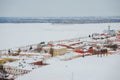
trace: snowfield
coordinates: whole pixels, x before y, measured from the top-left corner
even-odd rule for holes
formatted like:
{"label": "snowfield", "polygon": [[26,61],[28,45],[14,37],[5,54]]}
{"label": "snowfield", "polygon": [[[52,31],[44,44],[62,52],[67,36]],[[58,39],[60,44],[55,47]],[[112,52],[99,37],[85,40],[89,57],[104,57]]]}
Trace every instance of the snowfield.
{"label": "snowfield", "polygon": [[84,36],[88,36],[88,35],[93,33],[100,32],[100,34],[103,30],[108,28],[108,26],[111,26],[111,29],[115,29],[116,30],[120,29],[120,23],[111,23],[95,24],[57,24],[35,23],[22,23],[18,24],[10,23],[1,23],[0,26],[0,50],[5,49],[13,48],[18,47],[34,44],[39,43],[42,41],[45,41],[60,40],[72,38],[76,38]]}
{"label": "snowfield", "polygon": [[97,57],[96,55],[94,56],[87,56],[83,58],[82,57],[67,61],[60,61],[54,58],[53,60],[52,58],[50,62],[49,60],[50,65],[34,70],[28,74],[22,76],[17,78],[16,80],[120,80],[120,70],[119,72],[120,65],[119,60],[120,62],[120,51],[118,54],[105,56],[101,57]]}

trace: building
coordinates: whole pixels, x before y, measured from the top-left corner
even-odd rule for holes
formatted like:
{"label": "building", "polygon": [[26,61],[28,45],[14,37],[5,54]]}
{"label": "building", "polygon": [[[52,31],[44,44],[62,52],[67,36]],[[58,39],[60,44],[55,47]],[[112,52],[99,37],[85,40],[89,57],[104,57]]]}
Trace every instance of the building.
{"label": "building", "polygon": [[120,41],[120,30],[118,30],[116,34],[116,40],[119,41]]}
{"label": "building", "polygon": [[41,65],[36,65],[34,64],[42,61],[43,61],[43,57],[39,56],[41,57],[33,56],[31,57],[23,58],[17,61],[13,62],[8,62],[3,65],[3,69],[8,73],[14,75],[21,75],[26,74],[33,70],[34,69],[41,67],[39,66]]}
{"label": "building", "polygon": [[6,63],[5,65],[4,63],[3,69],[8,73],[14,75],[20,75],[25,74],[31,71],[31,69],[27,67],[29,66],[27,65],[26,64],[27,68],[22,67],[21,65],[21,68],[19,64],[18,67],[19,65],[19,69],[16,65],[15,67],[14,64],[17,65],[17,63],[12,64],[14,63]]}
{"label": "building", "polygon": [[104,30],[103,33],[104,33],[111,36],[115,36],[115,30]]}
{"label": "building", "polygon": [[62,55],[66,53],[67,52],[67,48],[65,47],[59,46],[55,46],[51,48],[50,53],[52,56]]}
{"label": "building", "polygon": [[41,44],[37,44],[37,48],[33,50],[35,51],[33,52],[40,52],[42,49],[42,45]]}
{"label": "building", "polygon": [[4,58],[0,59],[0,65],[2,65],[6,63],[7,62],[13,62],[17,60],[18,59],[10,58]]}
{"label": "building", "polygon": [[50,49],[51,47],[50,46],[47,46],[42,48],[43,49],[45,53],[50,53]]}
{"label": "building", "polygon": [[39,56],[40,54],[40,53],[28,52],[22,52],[18,54],[20,55],[18,56]]}

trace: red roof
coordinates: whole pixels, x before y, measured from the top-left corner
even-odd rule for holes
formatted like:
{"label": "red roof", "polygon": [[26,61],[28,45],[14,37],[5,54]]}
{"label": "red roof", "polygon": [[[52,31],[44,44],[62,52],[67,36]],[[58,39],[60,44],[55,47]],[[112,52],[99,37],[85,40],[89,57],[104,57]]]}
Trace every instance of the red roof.
{"label": "red roof", "polygon": [[84,53],[84,51],[82,50],[75,50],[75,52],[80,53]]}

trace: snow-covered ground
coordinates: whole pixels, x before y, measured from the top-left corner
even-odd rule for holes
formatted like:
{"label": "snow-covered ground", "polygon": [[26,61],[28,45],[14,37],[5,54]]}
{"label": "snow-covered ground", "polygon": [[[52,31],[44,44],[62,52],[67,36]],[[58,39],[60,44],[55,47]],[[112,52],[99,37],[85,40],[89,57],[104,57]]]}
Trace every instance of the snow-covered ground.
{"label": "snow-covered ground", "polygon": [[88,36],[90,34],[98,32],[102,32],[103,30],[108,28],[109,24],[111,27],[111,29],[116,29],[114,30],[120,29],[120,23],[111,23],[95,24],[53,24],[33,23],[29,23],[21,24],[23,23],[18,24],[10,23],[1,23],[0,26],[0,50],[3,49],[13,48],[18,47],[24,46],[32,44],[34,44],[38,43],[42,41],[61,40],[66,39],[79,37],[84,36]]}
{"label": "snow-covered ground", "polygon": [[120,80],[120,70],[119,72],[120,65],[119,60],[120,62],[120,52],[119,54],[104,56],[105,57],[89,56],[83,58],[81,57],[71,60],[67,61],[60,61],[55,58],[50,61],[48,61],[52,64],[47,66],[34,70],[28,74],[22,76],[17,78],[16,80]]}
{"label": "snow-covered ground", "polygon": [[[87,56],[83,58],[82,57],[71,59],[73,60],[66,61],[60,60],[60,59],[73,56],[77,56],[74,53],[69,56],[67,54],[63,56],[59,56],[55,57],[45,60],[45,62],[51,64],[34,70],[28,74],[20,76],[15,80],[120,80],[120,70],[119,72],[120,63],[119,65],[120,57],[120,52],[118,52],[119,54],[111,55],[102,57],[92,56]],[[32,44],[40,43],[42,41],[51,41],[67,39],[71,38],[75,38],[84,36],[88,36],[89,34],[96,33],[100,33],[104,30],[108,28],[109,24],[111,27],[111,29],[120,30],[120,23],[113,23],[95,24],[42,24],[38,23],[30,24],[32,23],[18,24],[12,24],[10,23],[6,24],[2,23],[4,24],[0,24],[0,50],[3,49],[13,48],[18,47],[24,46]]]}

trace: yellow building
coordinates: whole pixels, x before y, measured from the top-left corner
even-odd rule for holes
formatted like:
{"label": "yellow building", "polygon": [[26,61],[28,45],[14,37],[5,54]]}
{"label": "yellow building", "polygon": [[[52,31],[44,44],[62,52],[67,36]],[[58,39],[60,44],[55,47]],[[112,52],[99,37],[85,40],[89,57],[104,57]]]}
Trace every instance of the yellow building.
{"label": "yellow building", "polygon": [[67,48],[65,47],[58,46],[54,46],[53,48],[52,46],[52,56],[62,55],[66,53],[67,52]]}
{"label": "yellow building", "polygon": [[8,58],[4,58],[0,60],[0,65],[2,65],[6,63],[7,62],[12,62],[18,60],[16,59]]}

